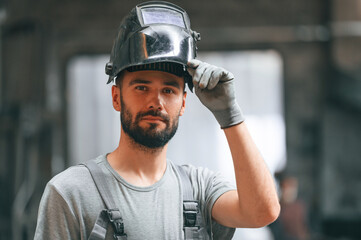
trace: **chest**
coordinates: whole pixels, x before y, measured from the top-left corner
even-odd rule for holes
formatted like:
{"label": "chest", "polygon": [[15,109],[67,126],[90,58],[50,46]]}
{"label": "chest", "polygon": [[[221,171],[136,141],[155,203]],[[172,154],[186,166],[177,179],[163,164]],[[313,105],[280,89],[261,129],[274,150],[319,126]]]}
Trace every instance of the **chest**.
{"label": "chest", "polygon": [[[183,213],[182,208],[182,199],[180,185],[176,178],[168,178],[162,185],[152,189],[143,190],[131,188],[118,182],[114,183],[112,188],[115,202],[121,213],[123,218],[125,231],[129,240],[134,239],[181,239],[183,232],[182,230],[183,226],[182,218]],[[110,226],[108,229],[107,238],[112,239],[112,230]]]}

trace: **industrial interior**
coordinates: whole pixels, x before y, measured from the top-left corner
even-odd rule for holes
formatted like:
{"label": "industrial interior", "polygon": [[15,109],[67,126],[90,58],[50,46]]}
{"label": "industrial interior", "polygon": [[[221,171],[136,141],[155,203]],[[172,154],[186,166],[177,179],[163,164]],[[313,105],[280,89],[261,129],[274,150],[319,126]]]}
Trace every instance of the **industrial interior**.
{"label": "industrial interior", "polygon": [[[246,116],[246,122],[277,183],[280,199],[286,198],[287,191],[291,191],[291,203],[287,200],[277,221],[263,229],[238,229],[233,239],[250,240],[287,240],[283,232],[292,229],[299,234],[291,239],[350,240],[361,239],[361,9],[361,0],[253,0],[211,0],[205,1],[171,0],[188,12],[193,30],[202,34],[198,46],[198,58],[210,63],[220,65],[236,75],[237,98]],[[54,176],[66,168],[114,149],[119,139],[119,114],[111,108],[110,90],[104,70],[120,21],[138,2],[127,0],[30,1],[20,0],[1,0],[0,5],[0,239],[33,239],[39,204],[46,183]],[[223,133],[215,122],[205,120],[211,115],[202,108],[196,98],[188,91],[187,107],[176,136],[170,143],[169,158],[178,163],[189,163],[219,171],[233,182],[232,164]],[[209,146],[196,145],[208,138]]]}

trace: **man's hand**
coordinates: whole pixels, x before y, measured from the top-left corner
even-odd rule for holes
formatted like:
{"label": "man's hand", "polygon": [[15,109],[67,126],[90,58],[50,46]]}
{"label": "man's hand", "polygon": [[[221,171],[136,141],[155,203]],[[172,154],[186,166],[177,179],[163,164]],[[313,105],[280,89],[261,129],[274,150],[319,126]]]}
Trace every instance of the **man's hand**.
{"label": "man's hand", "polygon": [[244,117],[240,108],[236,100],[234,86],[234,75],[222,68],[194,59],[193,59],[188,62],[188,73],[192,76],[196,94],[202,103],[211,111],[222,128],[226,128],[240,123],[244,121]]}

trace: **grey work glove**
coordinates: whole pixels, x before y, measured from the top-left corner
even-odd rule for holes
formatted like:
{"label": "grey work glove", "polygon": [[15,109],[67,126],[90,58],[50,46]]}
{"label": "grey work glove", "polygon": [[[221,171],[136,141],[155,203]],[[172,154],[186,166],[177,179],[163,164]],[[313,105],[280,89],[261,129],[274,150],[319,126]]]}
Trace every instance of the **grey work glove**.
{"label": "grey work glove", "polygon": [[204,106],[205,106],[211,111],[222,128],[226,128],[240,123],[244,121],[244,117],[235,97],[234,80],[233,74],[222,68],[194,59],[193,59],[188,62],[188,66],[187,70],[192,77],[196,94]]}

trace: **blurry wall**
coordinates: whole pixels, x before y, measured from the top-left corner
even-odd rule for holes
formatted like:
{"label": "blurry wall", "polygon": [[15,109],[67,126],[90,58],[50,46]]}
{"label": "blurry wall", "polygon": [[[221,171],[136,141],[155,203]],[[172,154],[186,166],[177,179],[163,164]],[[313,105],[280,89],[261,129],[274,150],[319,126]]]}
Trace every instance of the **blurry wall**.
{"label": "blurry wall", "polygon": [[[286,127],[287,159],[286,173],[299,179],[299,197],[304,200],[309,210],[309,220],[314,235],[337,238],[345,237],[359,239],[361,219],[361,181],[358,175],[361,165],[359,159],[361,155],[361,53],[361,0],[273,0],[178,1],[172,1],[186,9],[192,20],[192,27],[203,35],[199,47],[203,51],[263,50],[273,49],[280,53],[284,64],[284,108]],[[47,0],[30,1],[20,0],[3,0],[0,4],[0,207],[0,239],[32,239],[39,201],[46,182],[55,174],[69,165],[67,137],[68,124],[67,119],[68,91],[66,70],[70,59],[80,54],[108,54],[120,20],[134,5],[134,1],[96,0],[61,1]]]}
{"label": "blurry wall", "polygon": [[[198,51],[197,58],[224,68],[232,72],[236,79],[235,84],[236,96],[245,115],[247,127],[272,174],[283,169],[285,165],[285,129],[283,109],[283,63],[280,55],[273,51],[254,51],[214,51],[210,52]],[[88,56],[82,55],[72,59],[69,63],[67,69],[67,97],[68,101],[67,110],[67,140],[69,165],[74,165],[112,151],[118,146],[120,129],[120,114],[113,109],[111,98],[111,84],[105,84],[107,77],[104,71],[104,64],[109,61],[109,55],[94,55]],[[185,113],[180,118],[178,131],[169,144],[166,157],[176,164],[190,164],[197,166],[206,167],[214,171],[218,171],[236,186],[232,159],[225,135],[208,109],[204,107],[196,96],[186,88],[187,94]],[[259,239],[260,234],[267,234],[267,228],[254,230],[237,228],[234,239],[250,240]],[[261,240],[271,240],[274,238],[262,237]]]}

